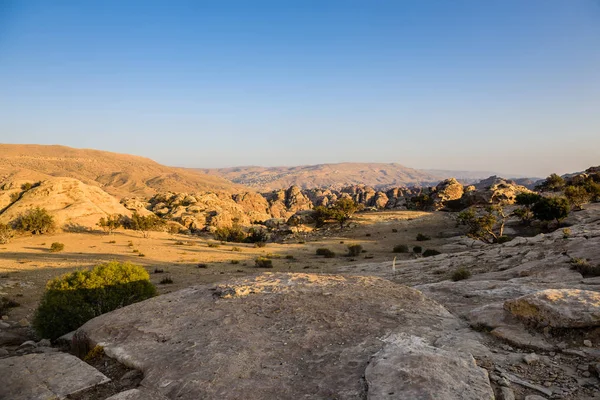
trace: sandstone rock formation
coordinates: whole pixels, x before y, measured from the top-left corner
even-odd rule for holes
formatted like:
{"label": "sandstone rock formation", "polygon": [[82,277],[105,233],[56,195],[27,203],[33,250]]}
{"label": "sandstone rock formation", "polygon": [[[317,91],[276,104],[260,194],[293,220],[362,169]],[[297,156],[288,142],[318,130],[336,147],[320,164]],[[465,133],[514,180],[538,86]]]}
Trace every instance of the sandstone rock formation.
{"label": "sandstone rock formation", "polygon": [[52,178],[41,182],[39,186],[30,189],[22,194],[19,200],[8,207],[0,216],[0,222],[8,223],[16,218],[21,214],[32,208],[39,207],[44,208],[53,216],[58,227],[65,229],[80,229],[93,228],[101,217],[111,214],[120,214],[127,215],[131,214],[119,201],[96,186],[87,185],[78,180],[71,178]]}
{"label": "sandstone rock formation", "polygon": [[548,289],[507,301],[503,304],[507,311],[519,318],[543,327],[548,326],[554,328],[580,328],[600,326],[600,292],[587,290],[569,289]]}
{"label": "sandstone rock formation", "polygon": [[432,196],[434,203],[434,208],[439,209],[443,208],[446,202],[450,200],[457,200],[461,198],[464,193],[464,189],[462,184],[458,182],[455,178],[450,178],[441,182],[436,186]]}
{"label": "sandstone rock formation", "polygon": [[[413,289],[377,278],[330,275],[268,273],[252,278],[239,279],[216,287],[208,285],[193,287],[138,303],[95,318],[81,328],[92,344],[102,345],[106,354],[128,365],[144,371],[143,389],[174,399],[220,398],[225,399],[241,398],[264,399],[331,398],[347,399],[366,398],[379,399],[384,390],[394,390],[394,398],[413,398],[416,393],[444,399],[492,398],[487,373],[475,365],[468,354],[434,348],[440,333],[464,328],[464,324],[440,306]],[[425,369],[436,366],[422,382],[398,380],[418,365]],[[407,337],[417,354],[402,346],[399,337]],[[363,384],[366,367],[368,386]],[[389,334],[400,335],[380,341]],[[394,368],[384,367],[393,360]],[[451,379],[457,380],[452,388]]]}

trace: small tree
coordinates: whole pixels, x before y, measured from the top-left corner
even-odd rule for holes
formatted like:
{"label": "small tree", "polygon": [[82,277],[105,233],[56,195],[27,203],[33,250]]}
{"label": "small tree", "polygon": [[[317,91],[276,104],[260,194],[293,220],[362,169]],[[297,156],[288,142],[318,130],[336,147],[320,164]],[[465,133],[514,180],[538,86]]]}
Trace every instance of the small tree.
{"label": "small tree", "polygon": [[353,214],[361,209],[362,205],[357,204],[355,201],[349,198],[342,198],[337,200],[331,210],[332,212],[332,218],[340,223],[340,228],[343,228],[345,223],[352,218]]}
{"label": "small tree", "polygon": [[144,238],[148,238],[150,230],[156,230],[160,227],[164,225],[164,221],[163,221],[154,214],[143,216],[136,212],[134,212],[131,218],[130,224],[130,228],[141,232]]}
{"label": "small tree", "polygon": [[568,216],[569,210],[570,209],[568,199],[561,197],[551,197],[553,198],[542,197],[532,208],[532,210],[535,218],[542,221],[551,221],[556,220],[557,224],[560,225],[561,221]]}
{"label": "small tree", "polygon": [[588,192],[585,187],[579,186],[571,186],[566,187],[564,191],[565,196],[573,208],[578,210],[582,210],[582,205],[590,201],[592,196]]}
{"label": "small tree", "polygon": [[517,195],[515,199],[517,204],[523,207],[517,209],[513,212],[516,216],[520,218],[522,223],[526,225],[530,224],[533,218],[533,214],[531,208],[535,203],[541,199],[541,197],[539,194],[531,192],[525,192]]}
{"label": "small tree", "polygon": [[43,208],[38,207],[28,210],[23,214],[22,214],[13,221],[13,225],[15,229],[34,234],[44,234],[54,229],[54,218]]}
{"label": "small tree", "polygon": [[313,209],[314,213],[313,217],[317,228],[324,226],[325,222],[333,217],[332,216],[331,210],[324,206],[318,206]]}
{"label": "small tree", "polygon": [[5,244],[9,243],[13,236],[13,231],[11,227],[7,224],[0,223],[0,244]]}
{"label": "small tree", "polygon": [[486,207],[484,215],[477,215],[473,208],[464,211],[458,214],[458,223],[468,227],[468,231],[467,235],[473,239],[480,240],[486,243],[497,243],[504,234],[504,227],[508,217],[501,205],[492,206]]}
{"label": "small tree", "polygon": [[117,229],[121,226],[122,215],[118,214],[113,214],[105,217],[101,217],[97,225],[103,229],[105,233],[112,234],[113,231]]}
{"label": "small tree", "polygon": [[565,185],[565,180],[560,176],[554,173],[549,176],[546,179],[542,184],[537,187],[543,191],[555,191],[553,192],[559,191],[563,189]]}

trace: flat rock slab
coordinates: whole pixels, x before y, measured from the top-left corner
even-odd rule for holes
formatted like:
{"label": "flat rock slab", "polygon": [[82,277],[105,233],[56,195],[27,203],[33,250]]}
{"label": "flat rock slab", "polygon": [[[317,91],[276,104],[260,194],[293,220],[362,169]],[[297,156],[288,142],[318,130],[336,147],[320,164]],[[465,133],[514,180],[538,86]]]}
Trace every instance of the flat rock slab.
{"label": "flat rock slab", "polygon": [[188,288],[131,305],[93,319],[79,329],[89,337],[90,345],[101,344],[107,355],[144,372],[142,384],[145,388],[158,391],[169,399],[285,399],[318,398],[354,399],[366,397],[364,373],[371,357],[384,347],[381,338],[399,330],[432,341],[443,331],[454,331],[466,325],[437,303],[416,290],[374,277],[304,274],[265,273],[254,277],[237,279],[226,285],[204,285]]}
{"label": "flat rock slab", "polygon": [[501,326],[494,329],[490,332],[492,336],[494,336],[510,344],[519,348],[546,351],[551,351],[555,349],[555,346],[547,342],[542,336],[535,336],[526,331],[522,328],[518,327]]}
{"label": "flat rock slab", "polygon": [[69,395],[111,381],[107,377],[91,366],[74,356],[64,353],[48,353],[46,354],[31,354],[22,356],[5,358],[0,360],[0,399],[23,400],[39,400],[62,399]]}
{"label": "flat rock slab", "polygon": [[169,400],[159,393],[155,391],[150,391],[144,388],[135,388],[114,395],[104,400]]}
{"label": "flat rock slab", "polygon": [[489,382],[487,371],[477,366],[473,357],[467,354],[444,350],[430,346],[420,338],[412,336],[398,335],[388,339],[386,345],[373,359],[366,370],[365,376],[368,386],[368,400],[412,399],[432,400],[436,399],[453,400],[494,400],[494,393]]}
{"label": "flat rock slab", "polygon": [[583,328],[600,326],[600,292],[574,289],[548,289],[504,302],[504,308],[515,316],[525,321],[534,323],[540,326],[549,326],[555,328]]}

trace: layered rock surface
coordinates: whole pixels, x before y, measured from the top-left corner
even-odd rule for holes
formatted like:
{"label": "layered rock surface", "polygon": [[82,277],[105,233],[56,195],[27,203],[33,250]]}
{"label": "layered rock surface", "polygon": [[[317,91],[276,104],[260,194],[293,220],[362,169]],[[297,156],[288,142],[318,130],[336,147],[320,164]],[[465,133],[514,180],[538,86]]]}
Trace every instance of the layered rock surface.
{"label": "layered rock surface", "polygon": [[[317,398],[355,399],[366,397],[377,399],[391,384],[395,394],[392,398],[413,398],[418,383],[400,384],[397,378],[417,362],[432,366],[442,361],[454,370],[445,377],[433,377],[421,390],[434,398],[456,399],[471,398],[492,398],[487,374],[475,365],[471,355],[435,348],[434,342],[448,332],[454,332],[466,326],[441,306],[413,289],[377,278],[328,275],[268,273],[252,278],[241,279],[216,287],[208,285],[193,287],[165,295],[112,312],[89,321],[79,330],[86,334],[92,345],[102,345],[107,355],[144,372],[143,389],[174,399],[222,398],[282,399]],[[391,334],[406,336],[421,349],[419,354],[409,354],[396,339],[381,340]],[[381,367],[393,356],[397,367],[390,369]],[[368,387],[363,379],[367,365],[373,365],[367,375]],[[454,378],[461,379],[461,383],[452,388]]]}

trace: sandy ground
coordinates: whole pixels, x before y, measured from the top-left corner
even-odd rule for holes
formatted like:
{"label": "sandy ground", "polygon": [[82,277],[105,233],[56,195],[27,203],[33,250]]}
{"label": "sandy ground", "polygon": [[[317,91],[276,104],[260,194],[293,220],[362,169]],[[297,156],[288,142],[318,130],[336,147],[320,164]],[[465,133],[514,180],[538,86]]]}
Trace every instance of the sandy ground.
{"label": "sandy ground", "polygon": [[[457,231],[454,220],[446,213],[429,213],[405,211],[387,211],[380,212],[362,213],[356,216],[351,226],[341,230],[334,224],[325,229],[311,233],[299,233],[288,238],[282,243],[268,243],[264,248],[256,248],[253,244],[223,243],[213,240],[210,235],[200,236],[173,235],[161,232],[152,232],[147,239],[137,232],[121,230],[109,236],[101,232],[89,233],[62,233],[49,235],[18,237],[8,244],[0,246],[0,296],[5,296],[22,304],[9,312],[9,320],[26,322],[30,321],[48,280],[79,268],[88,268],[110,260],[128,261],[145,266],[161,294],[196,284],[222,281],[234,276],[241,276],[258,272],[254,261],[259,255],[273,258],[273,271],[310,272],[335,273],[341,266],[356,265],[359,272],[369,275],[368,263],[390,261],[396,256],[400,259],[416,257],[412,254],[394,254],[391,249],[398,244],[436,249],[446,242],[444,238]],[[352,259],[346,256],[348,244],[361,244],[366,252]],[[336,253],[336,257],[328,259],[316,255],[315,250],[320,247],[327,247]],[[48,250],[53,242],[59,242],[65,245],[63,252],[53,253]],[[415,239],[418,232],[430,236],[432,240],[419,242]],[[173,284],[160,284],[165,277],[172,278]],[[368,267],[361,268],[361,263]]]}

